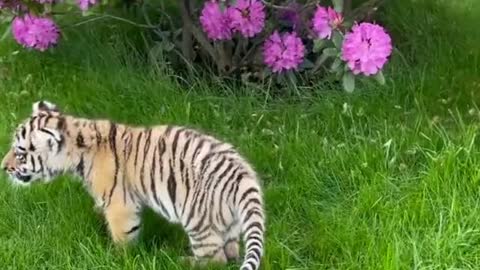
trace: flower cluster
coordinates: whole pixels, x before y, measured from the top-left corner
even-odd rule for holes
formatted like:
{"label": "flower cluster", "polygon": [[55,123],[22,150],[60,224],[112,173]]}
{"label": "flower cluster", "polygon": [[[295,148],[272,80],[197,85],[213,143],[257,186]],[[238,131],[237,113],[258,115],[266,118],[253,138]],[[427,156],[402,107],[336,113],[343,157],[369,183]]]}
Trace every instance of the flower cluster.
{"label": "flower cluster", "polygon": [[[296,0],[285,0],[284,7],[272,6],[278,12],[267,13],[267,4],[261,0],[206,0],[199,15],[199,23],[208,38],[213,41],[229,41],[229,46],[218,46],[231,50],[236,45],[233,57],[261,57],[265,66],[275,73],[298,71],[301,66],[305,69],[311,68],[313,73],[331,58],[331,71],[338,76],[342,76],[345,88],[350,90],[354,84],[353,75],[374,76],[380,82],[384,81],[382,70],[392,53],[392,39],[382,26],[373,23],[355,22],[345,22],[349,19],[343,17],[340,5],[332,7],[299,4]],[[44,51],[56,45],[61,35],[59,28],[48,14],[52,7],[64,0],[35,0],[31,1],[15,0],[0,0],[0,10],[12,12],[12,33],[15,40],[24,47],[37,50]],[[85,11],[100,3],[100,0],[74,0],[80,10]],[[241,46],[237,43],[240,38],[247,41]],[[259,62],[247,59],[240,64]],[[232,51],[221,55],[233,56]],[[261,52],[252,50],[261,47]],[[248,41],[255,38],[253,42]],[[305,59],[311,57],[315,59]]]}
{"label": "flower cluster", "polygon": [[325,39],[325,38],[330,39],[332,34],[332,31],[340,26],[343,22],[343,18],[341,14],[336,12],[333,8],[329,7],[327,8],[320,6],[318,6],[313,18],[312,25],[313,23],[313,29],[320,38]]}
{"label": "flower cluster", "polygon": [[266,16],[265,7],[260,0],[237,0],[234,5],[228,5],[222,9],[221,4],[215,0],[210,0],[205,3],[201,13],[200,22],[204,31],[211,40],[230,40],[235,32],[239,32],[244,37],[251,38],[260,33],[264,28]]}
{"label": "flower cluster", "polygon": [[[45,6],[48,5],[54,5],[64,0],[35,0],[32,2],[17,0],[0,0],[0,9],[11,13],[13,18],[11,30],[14,38],[18,43],[24,47],[41,51],[44,51],[56,45],[60,37],[60,30],[59,28],[52,18],[47,16],[47,10],[51,10]],[[98,0],[76,0],[76,3],[81,10],[85,11],[98,3]],[[35,5],[34,12],[31,12],[29,6]],[[38,4],[44,5],[39,9]]]}
{"label": "flower cluster", "polygon": [[286,33],[280,34],[276,31],[265,41],[263,54],[265,63],[275,72],[286,71],[290,70],[295,69],[302,63],[305,53],[305,47],[302,41],[295,32],[290,33]]}
{"label": "flower cluster", "polygon": [[82,11],[86,11],[87,10],[93,6],[97,4],[97,0],[76,0],[76,2],[79,7]]}
{"label": "flower cluster", "polygon": [[[330,7],[317,6],[311,21],[311,29],[318,39],[330,40],[336,30],[341,37],[341,58],[355,75],[362,74],[368,76],[378,73],[388,60],[392,50],[391,39],[381,26],[374,24],[366,23],[356,24],[349,33],[344,32],[344,19],[341,13]],[[200,15],[200,23],[204,31],[211,40],[231,40],[235,32],[239,33],[245,38],[251,38],[262,32],[265,25],[266,17],[265,7],[260,0],[239,0],[230,5],[227,1],[207,0]],[[280,21],[286,22],[293,31],[281,33],[276,29],[265,41],[263,47],[263,62],[276,73],[291,70],[297,70],[304,60],[306,48],[302,40],[295,31],[301,23],[301,13],[302,6],[295,2],[291,2],[288,6],[280,10],[277,15]]]}
{"label": "flower cluster", "polygon": [[205,2],[205,4],[200,17],[200,22],[204,30],[209,38],[213,40],[228,40],[232,38],[232,30],[230,26],[230,22],[229,18],[228,13],[221,10],[220,6],[217,2],[211,1]]}
{"label": "flower cluster", "polygon": [[20,44],[27,48],[31,48],[36,49],[40,51],[44,51],[53,46],[57,44],[60,35],[59,30],[57,26],[52,19],[44,17],[37,17],[33,15],[29,14],[22,17],[15,17],[12,23],[12,29],[13,35],[16,41]]}
{"label": "flower cluster", "polygon": [[377,74],[384,66],[392,52],[392,46],[390,37],[381,26],[370,23],[362,23],[353,27],[351,32],[346,34],[342,49],[342,60],[346,61],[350,69],[355,75],[362,73],[367,76]]}

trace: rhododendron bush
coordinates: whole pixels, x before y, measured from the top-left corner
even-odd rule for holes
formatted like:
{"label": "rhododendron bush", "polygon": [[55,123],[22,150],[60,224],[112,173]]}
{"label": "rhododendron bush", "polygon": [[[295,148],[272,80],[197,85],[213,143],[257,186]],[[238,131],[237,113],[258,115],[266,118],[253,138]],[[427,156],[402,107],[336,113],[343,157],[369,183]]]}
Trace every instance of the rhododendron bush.
{"label": "rhododendron bush", "polygon": [[[164,52],[181,56],[183,66],[190,69],[199,67],[208,68],[215,67],[210,70],[220,76],[237,77],[247,81],[253,77],[262,81],[274,79],[278,82],[298,82],[297,77],[304,78],[303,82],[311,82],[323,77],[334,76],[343,84],[344,89],[350,92],[355,89],[355,78],[359,76],[375,78],[380,84],[385,82],[382,71],[392,54],[392,40],[385,28],[368,18],[382,0],[370,0],[352,10],[350,0],[317,1],[229,0],[183,0],[178,3],[182,17],[182,25],[171,24],[170,28],[179,29],[162,29],[161,25],[152,28],[154,33],[160,33]],[[0,12],[11,14],[11,32],[15,40],[23,47],[34,50],[44,51],[55,46],[61,38],[61,30],[50,15],[50,11],[60,0],[0,0]],[[84,12],[98,5],[97,0],[75,0],[72,4]],[[170,45],[167,49],[164,45],[166,39]]]}

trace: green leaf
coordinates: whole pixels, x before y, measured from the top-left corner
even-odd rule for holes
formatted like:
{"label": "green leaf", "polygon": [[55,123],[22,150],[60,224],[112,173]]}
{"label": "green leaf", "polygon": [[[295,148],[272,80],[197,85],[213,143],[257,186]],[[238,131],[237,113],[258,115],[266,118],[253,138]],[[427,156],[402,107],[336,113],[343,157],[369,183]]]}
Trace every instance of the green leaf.
{"label": "green leaf", "polygon": [[314,41],[313,52],[316,53],[320,52],[324,47],[326,43],[325,40],[321,39],[315,39]]}
{"label": "green leaf", "polygon": [[375,80],[381,85],[385,85],[386,81],[382,71],[380,71],[375,75],[374,76]]}
{"label": "green leaf", "polygon": [[226,5],[225,2],[221,1],[220,0],[219,7],[220,5],[220,9],[223,13],[226,9]]}
{"label": "green leaf", "polygon": [[332,57],[337,56],[338,52],[339,51],[335,48],[327,48],[323,50],[323,54],[324,54],[329,57]]}
{"label": "green leaf", "polygon": [[297,83],[297,78],[294,72],[290,70],[288,71],[287,71],[286,75],[290,83],[292,83],[294,85],[298,84]]}
{"label": "green leaf", "polygon": [[341,66],[342,62],[341,59],[337,58],[336,58],[332,64],[331,69],[332,71],[336,72],[341,71]]}
{"label": "green leaf", "polygon": [[81,13],[83,17],[87,17],[95,14],[95,12],[91,9],[87,9],[89,10],[82,11]]}
{"label": "green leaf", "polygon": [[337,49],[341,49],[343,42],[344,38],[342,34],[338,31],[333,31],[333,35],[332,40],[334,44]]}
{"label": "green leaf", "polygon": [[344,0],[332,0],[334,7],[335,10],[340,13],[343,12],[343,6]]}
{"label": "green leaf", "polygon": [[346,92],[351,93],[354,91],[355,87],[355,79],[354,75],[350,72],[345,72],[342,79],[343,87]]}
{"label": "green leaf", "polygon": [[314,63],[307,59],[304,59],[304,60],[300,66],[300,69],[310,69],[314,67]]}
{"label": "green leaf", "polygon": [[3,34],[0,39],[0,42],[3,42],[9,35],[11,31],[11,24],[9,24],[7,28],[6,28],[4,33]]}

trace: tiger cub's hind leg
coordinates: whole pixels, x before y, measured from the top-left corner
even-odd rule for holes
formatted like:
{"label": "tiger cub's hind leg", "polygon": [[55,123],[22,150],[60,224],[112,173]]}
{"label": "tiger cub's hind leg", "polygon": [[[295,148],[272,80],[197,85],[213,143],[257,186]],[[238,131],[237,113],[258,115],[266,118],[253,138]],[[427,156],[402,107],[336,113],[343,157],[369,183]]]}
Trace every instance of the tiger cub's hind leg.
{"label": "tiger cub's hind leg", "polygon": [[240,244],[238,239],[231,239],[227,241],[224,247],[224,251],[227,258],[227,260],[231,261],[238,262],[241,260],[240,255]]}
{"label": "tiger cub's hind leg", "polygon": [[198,235],[193,234],[189,234],[189,237],[192,251],[194,256],[194,260],[193,264],[197,266],[203,266],[209,263],[220,264],[227,264],[227,257],[224,250],[225,242],[222,236],[213,230],[208,230]]}
{"label": "tiger cub's hind leg", "polygon": [[106,219],[110,230],[111,236],[115,244],[125,244],[134,240],[138,237],[140,229],[141,221],[140,214],[135,207],[133,207],[119,203],[114,203],[116,204],[112,204],[104,210]]}
{"label": "tiger cub's hind leg", "polygon": [[226,235],[226,239],[224,247],[224,251],[226,256],[229,261],[233,261],[237,262],[241,261],[240,252],[240,241],[239,241],[241,230],[240,224],[238,222],[234,222],[229,229]]}

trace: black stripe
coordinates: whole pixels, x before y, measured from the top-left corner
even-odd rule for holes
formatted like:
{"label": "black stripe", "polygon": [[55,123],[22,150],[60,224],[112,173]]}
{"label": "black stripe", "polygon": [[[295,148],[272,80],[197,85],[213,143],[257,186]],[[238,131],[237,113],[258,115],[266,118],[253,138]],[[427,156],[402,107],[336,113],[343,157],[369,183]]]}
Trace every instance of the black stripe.
{"label": "black stripe", "polygon": [[76,171],[79,176],[83,178],[84,178],[84,170],[85,166],[84,165],[84,158],[83,153],[80,158],[80,162],[79,163],[76,167]]}
{"label": "black stripe", "polygon": [[177,148],[179,137],[180,133],[185,129],[182,128],[177,130],[176,131],[172,144],[172,159],[175,164],[175,156]]}
{"label": "black stripe", "polygon": [[128,144],[126,144],[128,149],[128,153],[126,155],[126,160],[130,160],[131,153],[133,148],[133,144],[132,137],[133,137],[132,133],[129,133],[128,138]]}
{"label": "black stripe", "polygon": [[255,240],[261,243],[263,243],[263,241],[259,236],[255,235],[251,235],[253,234],[249,235],[246,241],[247,242],[249,242],[251,240]]}
{"label": "black stripe", "polygon": [[251,249],[249,248],[247,256],[246,255],[245,260],[252,259],[256,260],[254,261],[259,261],[260,259],[260,255],[261,253],[258,247],[256,247]]}
{"label": "black stripe", "polygon": [[[250,209],[250,204],[256,204],[256,206],[261,206],[261,204],[260,200],[256,197],[252,198],[250,198],[244,205],[241,210],[240,213],[242,213],[246,210]],[[241,201],[239,204],[240,204],[243,202]],[[253,207],[255,207],[254,205]]]}
{"label": "black stripe", "polygon": [[251,262],[253,261],[248,261],[247,263],[251,268],[252,270],[256,269],[256,267],[255,263]]}
{"label": "black stripe", "polygon": [[[223,199],[227,188],[229,184],[233,184],[231,186],[231,190],[233,189],[234,185],[235,182],[230,180],[239,172],[239,168],[238,166],[234,168],[230,176],[229,177],[228,181],[224,181],[224,184],[221,190],[221,194],[220,201],[222,202],[225,200]],[[224,203],[220,204],[220,211],[223,212],[223,204]],[[230,197],[228,193],[227,198],[229,198]]]}
{"label": "black stripe", "polygon": [[138,155],[140,144],[143,134],[143,132],[139,132],[138,137],[137,135],[137,140],[135,152],[134,167],[135,169],[137,165]]}
{"label": "black stripe", "polygon": [[47,144],[49,151],[52,151],[53,147],[53,144],[51,139],[48,139],[47,142]]}
{"label": "black stripe", "polygon": [[162,159],[163,155],[166,151],[166,144],[164,138],[159,138],[158,147],[160,149],[159,152],[159,159],[158,161],[160,166],[159,167],[160,176],[159,178],[162,183],[163,181],[163,164]]}
{"label": "black stripe", "polygon": [[[125,137],[125,135],[127,132],[127,128],[124,128],[124,132],[122,134],[121,138],[123,141],[123,152],[122,150],[123,156],[123,162],[125,162],[125,164],[128,160],[126,153],[128,147],[128,143]],[[123,197],[123,201],[126,205],[127,199],[127,187],[126,178],[124,175],[122,178],[122,187]]]}
{"label": "black stripe", "polygon": [[48,124],[48,123],[52,117],[49,113],[45,118],[43,125],[43,126],[47,126]]}
{"label": "black stripe", "polygon": [[211,160],[210,158],[217,154],[216,153],[210,152],[204,156],[200,162],[200,170],[203,174],[204,170],[208,169],[208,166]]}
{"label": "black stripe", "polygon": [[40,131],[48,134],[54,138],[55,138],[55,135],[50,131],[46,129],[42,129],[44,128],[40,129]]}
{"label": "black stripe", "polygon": [[29,127],[31,132],[33,129],[33,122],[39,117],[35,116],[31,118],[29,122]]}
{"label": "black stripe", "polygon": [[199,143],[196,147],[194,153],[192,157],[192,161],[191,164],[194,164],[194,162],[197,156],[200,152],[203,147],[204,143],[205,143],[206,139],[202,138]]}
{"label": "black stripe", "polygon": [[32,164],[32,171],[35,172],[36,170],[35,171],[36,166],[35,161],[33,155],[30,155],[30,160]]}
{"label": "black stripe", "polygon": [[[256,236],[261,239],[263,237],[262,234],[263,236],[263,231],[251,231],[248,235],[248,239],[252,238]],[[263,242],[263,240],[259,240],[262,242]]]}
{"label": "black stripe", "polygon": [[189,235],[194,241],[199,242],[200,242],[206,239],[211,236],[211,232],[208,230],[207,230],[205,235],[197,234],[191,234]]}
{"label": "black stripe", "polygon": [[[247,239],[247,243],[246,248],[248,251],[249,254],[251,250],[257,249],[261,249],[263,244],[262,241],[251,241],[251,239]],[[259,256],[260,258],[260,255]]]}
{"label": "black stripe", "polygon": [[[213,207],[215,202],[216,194],[219,190],[218,189],[219,184],[222,182],[229,182],[228,179],[223,178],[233,169],[234,164],[230,161],[227,167],[217,179],[217,180],[212,190],[212,196],[210,199],[210,205],[212,209]],[[218,202],[220,205],[219,211],[216,216],[218,221],[218,217],[219,215],[222,222],[222,223],[226,225],[226,221],[223,215],[222,209],[221,207],[222,203],[223,205],[222,194],[220,194],[220,201]]]}
{"label": "black stripe", "polygon": [[191,247],[192,249],[196,249],[208,247],[219,247],[219,245],[215,243],[199,243],[197,244],[192,244]]}
{"label": "black stripe", "polygon": [[[207,182],[206,186],[203,190],[198,206],[198,207],[200,211],[200,207],[202,207],[207,196],[208,195],[210,195],[211,191],[210,189],[213,182],[214,182],[213,175],[214,174],[222,167],[226,160],[224,159],[226,158],[221,158],[223,159],[219,162],[217,164],[207,178],[205,178]],[[209,168],[204,168],[207,169]]]}
{"label": "black stripe", "polygon": [[[159,138],[157,146],[155,150],[159,149],[158,159],[159,169],[159,179],[156,179],[152,177],[151,188],[154,198],[155,202],[159,205],[164,216],[168,219],[170,219],[170,216],[166,208],[159,198],[158,199],[158,195],[156,191],[156,185],[155,181],[160,180],[161,180],[162,176],[162,171],[163,167],[162,162],[162,157],[165,152],[165,143],[163,139]],[[152,163],[152,171],[154,172],[156,171],[155,152],[154,153],[154,157]]]}
{"label": "black stripe", "polygon": [[146,134],[146,140],[143,151],[143,160],[140,172],[140,181],[143,193],[147,196],[147,192],[144,180],[144,176],[145,164],[150,147],[151,133],[151,129],[147,129]]}
{"label": "black stripe", "polygon": [[245,200],[248,195],[252,193],[257,193],[258,195],[258,191],[259,192],[257,188],[251,187],[245,191],[242,195],[241,200],[240,198],[239,204]]}
{"label": "black stripe", "polygon": [[40,128],[41,120],[45,117],[42,115],[38,117],[37,120],[36,127],[37,129]]}
{"label": "black stripe", "polygon": [[263,226],[258,222],[252,222],[252,223],[248,225],[248,226],[244,231],[245,233],[249,231],[251,229],[255,227],[259,229],[262,233],[263,231]]}
{"label": "black stripe", "polygon": [[26,152],[26,149],[25,148],[21,146],[17,146],[17,148],[23,152]]}
{"label": "black stripe", "polygon": [[[186,168],[184,160],[187,152],[190,146],[190,144],[192,140],[191,138],[188,138],[183,150],[183,152],[181,156],[180,164],[180,168],[182,177],[182,181],[185,185],[186,190],[185,197],[181,213],[181,216],[183,216],[185,211],[185,209],[190,192],[190,185],[189,168]],[[185,136],[189,136],[191,134],[190,132]]]}
{"label": "black stripe", "polygon": [[60,139],[61,140],[57,141],[57,154],[61,151],[64,145],[65,141],[63,136],[61,135]]}
{"label": "black stripe", "polygon": [[84,138],[81,132],[79,132],[76,138],[76,143],[77,147],[82,148],[86,147],[85,143]]}
{"label": "black stripe", "polygon": [[[217,164],[213,170],[212,170],[206,179],[210,181],[209,185],[210,187],[212,182],[213,178],[214,174],[216,174],[224,164],[225,164],[226,160],[223,156],[222,159]],[[211,179],[212,179],[211,181],[210,178]]]}
{"label": "black stripe", "polygon": [[99,147],[102,141],[102,138],[100,133],[97,127],[97,123],[95,121],[93,124],[93,128],[95,132],[96,135],[96,139],[97,147]]}
{"label": "black stripe", "polygon": [[[203,226],[207,215],[206,211],[204,212],[202,216],[198,223],[189,231],[194,232],[198,232],[201,227]],[[208,225],[205,229],[205,230],[209,229]],[[191,210],[194,211],[194,209]]]}
{"label": "black stripe", "polygon": [[109,195],[109,203],[110,203],[115,187],[116,189],[119,167],[119,162],[117,153],[116,148],[116,142],[117,128],[116,124],[112,123],[110,123],[109,141],[111,150],[113,154],[114,158],[115,165],[114,182]]}
{"label": "black stripe", "polygon": [[39,172],[42,172],[43,173],[44,168],[43,164],[43,160],[40,155],[39,157],[38,155],[38,162],[40,167]]}
{"label": "black stripe", "polygon": [[64,117],[58,117],[57,128],[57,130],[61,130],[60,131],[64,129],[66,126],[66,121]]}
{"label": "black stripe", "polygon": [[25,139],[26,135],[26,130],[25,126],[22,126],[21,133],[22,139]]}
{"label": "black stripe", "polygon": [[233,194],[234,198],[233,196],[233,202],[236,203],[236,196],[237,198],[240,182],[243,178],[243,177],[249,175],[246,173],[242,173],[240,174],[239,174],[235,180],[236,184],[234,193]]}
{"label": "black stripe", "polygon": [[175,206],[176,200],[176,191],[177,185],[172,166],[172,164],[169,164],[170,168],[170,173],[168,179],[167,187],[170,198],[172,202],[173,207],[176,215],[178,216],[176,209],[176,204]]}
{"label": "black stripe", "polygon": [[36,149],[34,145],[32,144],[34,143],[30,143],[29,147],[29,151],[34,152]]}
{"label": "black stripe", "polygon": [[140,227],[140,225],[136,225],[134,226],[129,230],[126,232],[124,233],[129,234],[136,232]]}
{"label": "black stripe", "polygon": [[155,177],[156,167],[156,158],[158,146],[158,143],[154,148],[153,156],[152,158],[152,162],[150,170],[150,175],[151,181],[150,186],[150,190],[153,196],[156,203],[159,204],[156,189],[156,185],[155,181],[156,181]]}
{"label": "black stripe", "polygon": [[259,216],[259,217],[263,219],[263,213],[258,209],[252,209],[248,211],[246,215],[245,220],[250,220],[251,216],[255,214]]}

